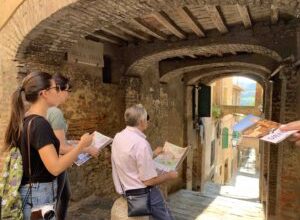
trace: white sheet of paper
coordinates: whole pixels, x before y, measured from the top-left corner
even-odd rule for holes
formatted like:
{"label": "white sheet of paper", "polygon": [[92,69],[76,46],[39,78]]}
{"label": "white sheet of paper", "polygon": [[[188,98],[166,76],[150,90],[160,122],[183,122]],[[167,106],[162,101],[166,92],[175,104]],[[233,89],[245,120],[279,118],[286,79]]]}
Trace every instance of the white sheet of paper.
{"label": "white sheet of paper", "polygon": [[276,144],[282,141],[291,135],[297,132],[297,130],[288,131],[284,132],[286,131],[281,131],[280,129],[276,129],[275,131],[261,138],[261,140],[262,140]]}

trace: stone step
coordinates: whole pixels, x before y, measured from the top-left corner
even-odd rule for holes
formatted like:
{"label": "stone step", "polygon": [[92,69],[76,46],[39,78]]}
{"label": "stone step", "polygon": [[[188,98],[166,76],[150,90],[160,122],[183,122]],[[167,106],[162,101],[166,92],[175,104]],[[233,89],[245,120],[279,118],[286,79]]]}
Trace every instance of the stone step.
{"label": "stone step", "polygon": [[200,219],[211,220],[209,219],[216,220],[224,219],[237,220],[247,219],[252,220],[263,220],[264,218],[261,204],[257,202],[251,202],[233,198],[217,195],[203,195],[202,193],[193,191],[185,190],[181,190],[169,196],[169,205],[175,219],[195,219],[202,220]]}

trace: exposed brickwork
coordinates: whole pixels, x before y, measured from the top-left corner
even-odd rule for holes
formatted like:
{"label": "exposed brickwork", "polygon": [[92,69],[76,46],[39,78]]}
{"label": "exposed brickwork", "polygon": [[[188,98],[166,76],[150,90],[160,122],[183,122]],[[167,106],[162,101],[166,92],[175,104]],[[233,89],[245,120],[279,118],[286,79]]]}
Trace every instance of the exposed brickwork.
{"label": "exposed brickwork", "polygon": [[[124,91],[119,85],[102,84],[99,75],[99,69],[85,67],[81,68],[71,65],[67,70],[69,74],[75,81],[74,85],[75,91],[72,95],[67,103],[63,107],[67,119],[69,123],[69,138],[77,138],[85,132],[91,132],[95,130],[112,137],[118,132],[124,128],[123,114],[125,109],[124,96]],[[70,178],[72,185],[72,199],[76,200],[80,200],[88,195],[95,195],[107,197],[113,197],[115,192],[112,181],[111,172],[110,147],[108,147],[102,151],[98,159],[93,159],[81,167],[73,167],[70,171]]]}
{"label": "exposed brickwork", "polygon": [[[268,195],[267,212],[268,216],[279,216],[278,219],[299,219],[300,215],[299,209],[300,197],[297,190],[300,184],[300,176],[298,172],[300,168],[298,160],[299,153],[299,149],[292,146],[290,142],[285,142],[279,145],[271,145],[270,148],[269,162]],[[297,83],[297,78],[300,75],[290,66],[288,66],[283,69],[279,75],[274,78],[274,89],[273,93],[272,116],[273,120],[283,123],[297,119],[297,111],[295,103],[297,99],[296,93]]]}
{"label": "exposed brickwork", "polygon": [[[288,142],[284,142],[279,149],[279,175],[278,181],[281,183],[277,186],[279,188],[277,192],[278,196],[278,202],[277,206],[279,215],[282,219],[288,219],[295,220],[300,218],[300,195],[299,191],[300,183],[300,176],[299,172],[300,166],[299,160],[300,150]],[[281,111],[283,111],[281,115],[281,120],[283,123],[299,119],[297,115],[297,111],[295,103],[298,100],[296,90],[299,85],[297,80],[300,75],[300,73],[290,66],[289,66],[284,69],[280,76],[282,80],[282,92],[285,94],[282,99],[283,103],[281,103]]]}
{"label": "exposed brickwork", "polygon": [[276,61],[267,57],[259,55],[253,54],[243,54],[236,56],[232,54],[224,57],[200,57],[180,59],[179,58],[171,60],[164,60],[160,62],[160,75],[162,81],[166,81],[170,77],[178,75],[183,74],[187,75],[189,72],[196,71],[203,69],[206,69],[207,72],[209,69],[214,70],[214,67],[223,67],[227,66],[228,68],[232,67],[241,66],[248,67],[253,70],[258,71],[258,75],[270,74],[271,70],[275,69],[278,65]]}
{"label": "exposed brickwork", "polygon": [[127,108],[135,104],[141,103],[140,102],[140,97],[141,83],[141,79],[137,77],[124,77],[121,79],[121,83],[122,85],[125,89],[125,98],[126,108]]}
{"label": "exposed brickwork", "polygon": [[[0,130],[0,143],[2,143],[3,138],[10,114],[11,104],[11,95],[16,89],[18,84],[17,75],[18,74],[12,74],[17,72],[17,68],[9,62],[8,61],[7,63],[5,59],[0,60],[0,73],[1,71],[0,78]],[[0,51],[0,58],[2,54]]]}
{"label": "exposed brickwork", "polygon": [[[210,2],[197,2],[174,1],[168,5],[164,1],[157,2],[152,0],[143,2],[135,1],[121,4],[119,10],[116,10],[116,3],[113,1],[99,2],[75,1],[61,1],[58,3],[54,3],[46,1],[39,1],[38,4],[33,0],[26,0],[20,7],[0,33],[4,50],[13,57],[18,52],[18,57],[22,60],[24,53],[31,58],[31,54],[39,55],[39,59],[45,61],[49,62],[47,54],[52,53],[63,53],[57,56],[62,57],[65,52],[81,37],[86,35],[96,29],[99,25],[105,27],[109,24],[115,24],[122,20],[130,20],[131,18],[140,16],[155,10],[161,10],[170,9],[185,4],[197,4],[202,5]],[[238,44],[228,50],[220,51],[213,48],[206,48],[210,50],[200,50],[199,53],[203,52],[210,54],[219,54],[223,52],[238,51],[261,53],[279,59],[278,55],[270,50],[255,48],[237,48],[241,46]],[[271,3],[260,1],[258,5],[267,7]],[[261,33],[261,28],[254,27],[254,33]],[[40,14],[32,13],[28,13],[32,10],[37,10]],[[58,58],[51,61],[54,62],[60,62],[61,59]],[[282,3],[280,7],[286,7]],[[184,50],[180,54],[185,55]],[[62,8],[67,5],[71,7]],[[220,4],[226,4],[225,1]],[[54,15],[48,17],[52,13]],[[211,4],[216,4],[216,1]],[[99,19],[92,19],[96,17]],[[37,26],[40,21],[42,22]],[[26,35],[26,39],[23,40]]]}
{"label": "exposed brickwork", "polygon": [[230,53],[230,51],[240,52],[255,53],[260,53],[273,58],[279,62],[282,58],[276,53],[266,48],[259,46],[254,45],[238,44],[218,44],[211,46],[186,46],[179,49],[173,48],[168,50],[167,48],[159,48],[160,51],[157,51],[154,55],[152,51],[152,55],[145,56],[141,59],[137,61],[133,64],[131,66],[128,70],[128,74],[136,75],[144,72],[147,67],[152,63],[165,59],[178,56],[187,56],[192,53],[198,55],[215,54],[219,53],[221,54]]}
{"label": "exposed brickwork", "polygon": [[[209,38],[201,39],[201,41],[192,38],[187,41],[179,41],[166,44],[162,42],[157,42],[155,47],[150,44],[141,45],[137,46],[129,45],[128,49],[128,53],[131,54],[130,58],[128,74],[141,74],[151,63],[178,56],[188,56],[191,54],[203,56],[220,55],[240,52],[257,54],[271,58],[276,61],[280,61],[282,57],[286,57],[295,52],[291,42],[296,42],[295,35],[295,26],[292,22],[289,26],[278,26],[270,28],[263,26],[253,27],[253,30],[244,31],[234,30],[224,36],[216,35],[209,36]],[[282,39],[282,35],[278,35],[279,32],[291,40],[283,42]],[[274,40],[276,42],[280,42],[280,44],[273,44]]]}

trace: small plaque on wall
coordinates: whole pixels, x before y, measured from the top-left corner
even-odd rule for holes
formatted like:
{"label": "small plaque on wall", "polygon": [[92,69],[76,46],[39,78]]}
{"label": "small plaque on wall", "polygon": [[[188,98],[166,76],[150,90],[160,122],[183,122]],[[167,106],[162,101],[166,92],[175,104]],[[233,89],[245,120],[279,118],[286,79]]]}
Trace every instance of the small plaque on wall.
{"label": "small plaque on wall", "polygon": [[103,55],[103,44],[101,43],[97,43],[92,41],[86,40],[80,40],[72,47],[68,53],[68,62],[73,63],[78,63],[93,66],[99,67],[103,67],[104,66]]}

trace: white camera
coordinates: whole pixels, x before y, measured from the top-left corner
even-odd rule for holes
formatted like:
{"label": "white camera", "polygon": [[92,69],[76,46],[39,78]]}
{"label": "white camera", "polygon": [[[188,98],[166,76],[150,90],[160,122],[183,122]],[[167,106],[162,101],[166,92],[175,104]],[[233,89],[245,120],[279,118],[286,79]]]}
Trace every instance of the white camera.
{"label": "white camera", "polygon": [[41,208],[43,219],[47,220],[51,220],[54,216],[55,218],[55,214],[54,205],[52,204],[48,204],[50,205],[45,205],[41,207]]}
{"label": "white camera", "polygon": [[40,216],[45,220],[50,220],[54,218],[55,217],[55,213],[54,204],[45,204],[47,205],[43,205],[35,208],[31,210],[32,214],[35,213],[39,216]]}

